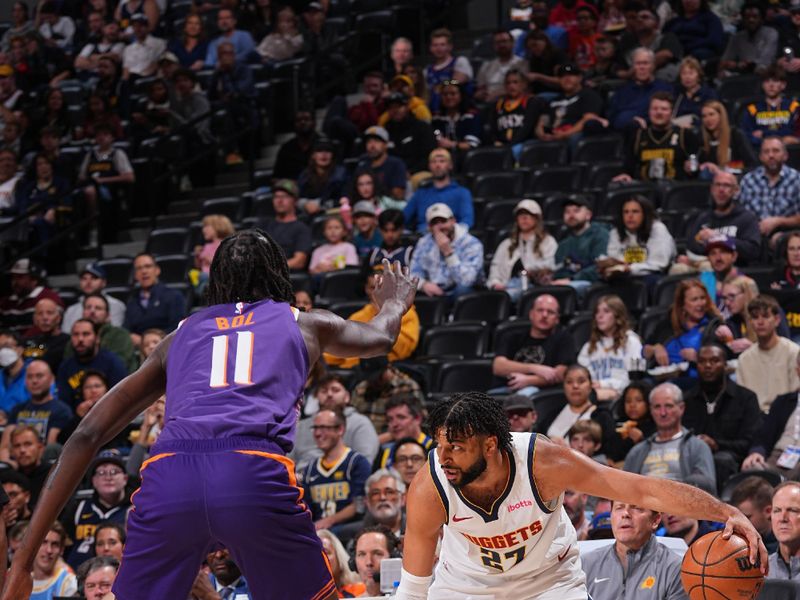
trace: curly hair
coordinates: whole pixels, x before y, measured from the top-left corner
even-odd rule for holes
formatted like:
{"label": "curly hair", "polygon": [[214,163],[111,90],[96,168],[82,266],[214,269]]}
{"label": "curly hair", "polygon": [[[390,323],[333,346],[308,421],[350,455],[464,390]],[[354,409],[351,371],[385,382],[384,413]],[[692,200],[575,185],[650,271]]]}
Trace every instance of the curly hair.
{"label": "curly hair", "polygon": [[482,392],[465,392],[454,394],[449,398],[436,404],[430,412],[428,423],[430,434],[434,437],[442,427],[448,440],[458,436],[470,437],[480,435],[497,437],[499,447],[507,450],[511,450],[511,436],[508,420],[500,402],[496,399]]}
{"label": "curly hair", "polygon": [[295,299],[286,258],[282,249],[269,235],[259,229],[249,229],[237,233],[224,239],[214,256],[210,269],[207,291],[207,300],[210,305],[243,302],[254,302],[266,299],[271,299],[276,302],[292,303]]}

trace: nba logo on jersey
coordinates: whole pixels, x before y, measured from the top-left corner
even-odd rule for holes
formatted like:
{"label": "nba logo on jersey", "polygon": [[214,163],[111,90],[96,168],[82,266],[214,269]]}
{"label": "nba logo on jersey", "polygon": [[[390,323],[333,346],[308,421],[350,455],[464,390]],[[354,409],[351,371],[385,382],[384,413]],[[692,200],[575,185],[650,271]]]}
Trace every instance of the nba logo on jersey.
{"label": "nba logo on jersey", "polygon": [[241,315],[243,311],[244,307],[244,303],[242,302],[237,302],[235,306],[235,312],[237,315]]}

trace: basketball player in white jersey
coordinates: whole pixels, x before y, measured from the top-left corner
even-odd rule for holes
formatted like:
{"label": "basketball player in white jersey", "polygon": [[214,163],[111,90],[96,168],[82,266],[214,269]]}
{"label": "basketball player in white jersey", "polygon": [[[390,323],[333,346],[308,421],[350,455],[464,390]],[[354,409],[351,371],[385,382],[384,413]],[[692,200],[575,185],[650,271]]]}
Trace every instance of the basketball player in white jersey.
{"label": "basketball player in white jersey", "polygon": [[[508,422],[499,402],[482,393],[457,394],[435,406],[430,415],[430,428],[438,446],[429,456],[429,468],[420,469],[412,483],[407,500],[407,520],[402,577],[396,597],[400,600],[448,599],[471,600],[587,600],[588,595],[578,553],[575,530],[562,507],[563,491],[570,489],[600,497],[610,498],[664,512],[725,523],[724,538],[735,532],[748,541],[752,563],[758,561],[766,573],[767,552],[756,530],[741,512],[696,488],[669,480],[649,478],[605,467],[586,457],[535,434],[509,433]],[[442,524],[444,535],[434,580],[431,584],[434,555]]]}

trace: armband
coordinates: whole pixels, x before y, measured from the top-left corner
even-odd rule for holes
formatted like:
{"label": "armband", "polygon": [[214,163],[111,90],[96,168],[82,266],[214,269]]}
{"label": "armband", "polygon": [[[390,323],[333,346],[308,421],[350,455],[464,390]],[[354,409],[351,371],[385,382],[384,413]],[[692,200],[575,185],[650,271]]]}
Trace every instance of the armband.
{"label": "armband", "polygon": [[432,576],[422,577],[413,575],[409,573],[403,568],[401,572],[400,584],[394,597],[397,600],[427,600],[428,596],[428,589],[432,580]]}

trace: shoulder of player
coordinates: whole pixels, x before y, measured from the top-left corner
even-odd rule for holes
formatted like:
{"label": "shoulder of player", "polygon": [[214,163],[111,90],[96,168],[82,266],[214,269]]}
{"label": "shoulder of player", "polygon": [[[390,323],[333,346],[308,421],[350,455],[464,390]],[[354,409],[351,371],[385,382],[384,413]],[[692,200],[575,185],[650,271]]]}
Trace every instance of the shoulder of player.
{"label": "shoulder of player", "polygon": [[[410,516],[429,525],[435,524],[437,528],[446,522],[447,516],[442,499],[437,490],[429,464],[418,471],[411,483],[407,493],[406,502]],[[434,510],[436,506],[440,510]]]}
{"label": "shoulder of player", "polygon": [[559,495],[567,486],[565,481],[572,471],[580,462],[574,452],[566,447],[553,442],[545,436],[537,435],[533,454],[531,467],[536,484],[542,497],[546,501]]}

